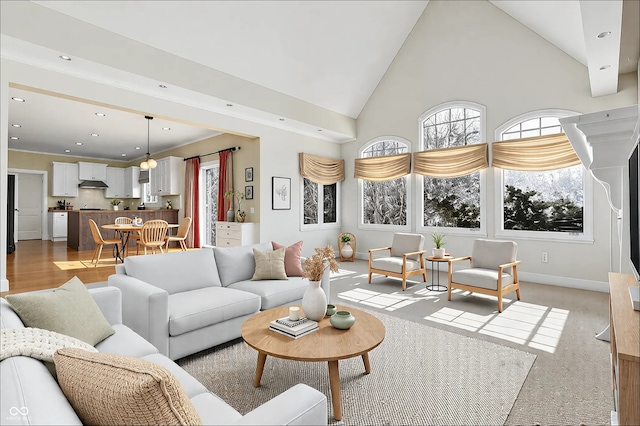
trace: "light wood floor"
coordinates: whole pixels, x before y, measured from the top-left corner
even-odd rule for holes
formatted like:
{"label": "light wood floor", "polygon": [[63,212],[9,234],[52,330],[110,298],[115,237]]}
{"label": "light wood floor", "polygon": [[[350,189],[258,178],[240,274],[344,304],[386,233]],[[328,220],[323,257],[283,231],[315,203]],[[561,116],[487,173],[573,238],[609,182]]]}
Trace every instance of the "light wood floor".
{"label": "light wood floor", "polygon": [[[65,242],[53,242],[45,240],[31,240],[27,241],[19,241],[15,252],[6,256],[7,276],[11,289],[7,292],[0,293],[0,296],[17,293],[58,287],[76,275],[84,284],[107,281],[108,276],[115,273],[115,266],[85,267],[81,265],[74,269],[62,270],[53,262],[71,262],[88,261],[92,258],[93,250],[83,251],[78,251],[68,248]],[[100,260],[113,262],[113,252],[109,247],[105,247]],[[178,248],[171,248],[170,251],[180,250]]]}

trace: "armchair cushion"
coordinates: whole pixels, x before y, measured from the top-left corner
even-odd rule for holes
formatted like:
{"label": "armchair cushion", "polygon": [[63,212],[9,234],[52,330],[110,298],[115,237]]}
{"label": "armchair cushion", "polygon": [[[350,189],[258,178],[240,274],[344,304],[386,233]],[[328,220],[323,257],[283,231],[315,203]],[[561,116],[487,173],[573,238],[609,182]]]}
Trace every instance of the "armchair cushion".
{"label": "armchair cushion", "polygon": [[[498,270],[479,268],[471,268],[453,272],[452,277],[452,281],[456,283],[493,290],[497,290]],[[512,275],[503,272],[502,277],[502,283],[503,287],[513,284],[514,280]]]}
{"label": "armchair cushion", "polygon": [[472,268],[483,268],[497,270],[500,265],[512,262],[516,260],[517,244],[511,241],[502,241],[482,239],[476,239],[473,244],[472,253]]}
{"label": "armchair cushion", "polygon": [[[412,252],[423,251],[425,238],[422,234],[398,233],[394,233],[393,242],[391,248],[391,257],[398,257],[402,258],[403,254]],[[411,259],[418,260],[418,255],[410,256]]]}
{"label": "armchair cushion", "polygon": [[[402,273],[403,263],[403,257],[388,257],[384,258],[373,259],[371,263],[371,267],[375,269],[383,270],[398,273]],[[407,271],[411,271],[421,269],[420,262],[418,261],[407,258]]]}

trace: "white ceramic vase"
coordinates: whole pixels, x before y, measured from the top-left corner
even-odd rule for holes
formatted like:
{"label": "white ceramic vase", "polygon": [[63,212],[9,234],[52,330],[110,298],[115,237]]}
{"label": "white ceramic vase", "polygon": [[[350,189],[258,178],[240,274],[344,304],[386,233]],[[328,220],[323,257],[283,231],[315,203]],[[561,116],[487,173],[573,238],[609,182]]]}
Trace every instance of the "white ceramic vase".
{"label": "white ceramic vase", "polygon": [[113,208],[114,211],[118,211],[119,210],[119,206],[118,205],[114,205]]}
{"label": "white ceramic vase", "polygon": [[327,308],[327,301],[326,296],[323,290],[320,286],[320,281],[310,281],[308,287],[303,295],[302,302],[302,309],[306,317],[314,321],[318,321],[324,318]]}
{"label": "white ceramic vase", "polygon": [[353,250],[349,243],[346,243],[342,248],[341,253],[342,251],[342,256],[346,258],[350,258],[352,256],[353,252]]}

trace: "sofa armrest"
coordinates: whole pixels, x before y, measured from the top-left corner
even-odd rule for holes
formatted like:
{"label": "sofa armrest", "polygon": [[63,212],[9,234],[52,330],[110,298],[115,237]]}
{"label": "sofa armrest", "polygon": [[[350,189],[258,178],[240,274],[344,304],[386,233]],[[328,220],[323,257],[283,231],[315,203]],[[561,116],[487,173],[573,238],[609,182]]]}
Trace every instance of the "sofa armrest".
{"label": "sofa armrest", "polygon": [[112,287],[101,287],[88,290],[107,320],[111,325],[118,324],[122,324],[122,293],[118,288]]}
{"label": "sofa armrest", "polygon": [[108,286],[120,289],[122,293],[122,317],[123,323],[152,344],[165,356],[169,356],[169,328],[168,295],[166,291],[145,282],[129,276],[120,274],[115,274],[108,277]]}
{"label": "sofa armrest", "polygon": [[232,424],[237,425],[327,425],[328,420],[327,415],[327,400],[326,396],[315,389],[304,384],[298,384],[253,410]]}

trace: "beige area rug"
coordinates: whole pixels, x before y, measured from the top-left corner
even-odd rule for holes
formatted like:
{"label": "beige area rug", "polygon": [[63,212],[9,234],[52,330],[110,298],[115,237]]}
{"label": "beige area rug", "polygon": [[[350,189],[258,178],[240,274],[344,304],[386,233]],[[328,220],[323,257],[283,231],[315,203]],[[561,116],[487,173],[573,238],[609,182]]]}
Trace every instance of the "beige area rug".
{"label": "beige area rug", "polygon": [[254,388],[253,383],[258,353],[239,340],[178,360],[178,364],[243,415],[301,381],[324,393],[328,399],[328,424],[361,425],[367,424],[384,425],[495,425],[504,423],[536,358],[534,354],[437,329],[383,314],[371,312],[385,324],[386,336],[381,345],[370,353],[371,374],[365,375],[361,356],[339,362],[342,394],[343,420],[339,422],[333,418],[329,386],[327,364],[291,361],[268,357],[260,387]]}
{"label": "beige area rug", "polygon": [[[88,260],[64,261],[54,261],[53,263],[61,270],[70,270],[79,269],[92,268],[96,267],[95,263],[92,263],[90,259]],[[109,266],[113,267],[115,264],[115,259],[110,258],[108,259],[101,259],[98,263],[97,267],[104,267]]]}

